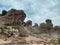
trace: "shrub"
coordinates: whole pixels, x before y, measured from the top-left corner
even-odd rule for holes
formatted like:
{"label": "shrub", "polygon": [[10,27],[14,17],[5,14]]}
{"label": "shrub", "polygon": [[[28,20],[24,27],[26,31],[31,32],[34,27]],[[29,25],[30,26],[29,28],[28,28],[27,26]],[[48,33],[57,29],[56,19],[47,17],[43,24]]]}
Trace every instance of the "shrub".
{"label": "shrub", "polygon": [[58,43],[60,43],[60,38],[58,38]]}

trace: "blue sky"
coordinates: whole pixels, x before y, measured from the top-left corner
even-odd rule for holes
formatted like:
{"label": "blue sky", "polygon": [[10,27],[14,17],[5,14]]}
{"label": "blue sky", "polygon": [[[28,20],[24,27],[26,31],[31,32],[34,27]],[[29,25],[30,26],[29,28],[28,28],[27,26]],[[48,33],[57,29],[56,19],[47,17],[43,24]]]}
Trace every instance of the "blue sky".
{"label": "blue sky", "polygon": [[60,0],[0,0],[0,13],[1,13],[3,9],[8,10],[10,10],[12,8],[22,10],[24,10],[27,16],[25,20],[25,21],[30,20],[32,20],[34,25],[34,23],[36,23],[41,24],[39,23],[45,22],[46,19],[51,19],[54,25],[60,25]]}

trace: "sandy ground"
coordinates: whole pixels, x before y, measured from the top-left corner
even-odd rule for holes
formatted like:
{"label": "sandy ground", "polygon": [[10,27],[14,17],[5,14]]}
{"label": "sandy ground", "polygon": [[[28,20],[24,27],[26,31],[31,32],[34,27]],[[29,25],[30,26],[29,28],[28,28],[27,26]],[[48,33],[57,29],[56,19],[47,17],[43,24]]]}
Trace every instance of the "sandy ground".
{"label": "sandy ground", "polygon": [[2,39],[0,39],[0,44],[11,43],[11,41],[9,40],[5,41]]}
{"label": "sandy ground", "polygon": [[[6,38],[5,36],[1,36],[0,39],[0,45],[5,44],[9,45],[7,44],[12,43],[14,44],[10,44],[12,45],[15,44],[13,45],[18,45],[22,43],[26,43],[23,45],[27,44],[25,45],[50,45],[48,44],[53,45],[58,45],[57,42],[57,40],[55,40],[48,38],[45,39],[41,38],[43,39],[31,36],[26,37],[14,38],[10,37],[12,38]],[[19,42],[19,43],[18,44],[18,42]]]}

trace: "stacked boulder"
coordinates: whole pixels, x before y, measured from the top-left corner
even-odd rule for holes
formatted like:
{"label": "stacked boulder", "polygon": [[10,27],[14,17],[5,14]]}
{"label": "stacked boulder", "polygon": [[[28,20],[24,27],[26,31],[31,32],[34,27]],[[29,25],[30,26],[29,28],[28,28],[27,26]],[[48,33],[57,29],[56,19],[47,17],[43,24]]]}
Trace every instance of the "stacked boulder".
{"label": "stacked boulder", "polygon": [[29,20],[25,23],[25,26],[32,26],[32,22],[33,21]]}
{"label": "stacked boulder", "polygon": [[[5,13],[4,18],[4,24],[7,25],[22,25],[24,21],[24,20],[26,17],[26,15],[23,10],[20,10],[12,9],[8,11],[7,10],[7,14],[5,11],[4,15]],[[4,12],[4,11],[3,10],[3,12]]]}
{"label": "stacked boulder", "polygon": [[49,30],[53,28],[53,25],[51,20],[49,19],[47,19],[46,22],[47,30]]}
{"label": "stacked boulder", "polygon": [[51,20],[49,19],[48,18],[45,22],[47,23],[41,23],[40,26],[40,30],[43,32],[45,32],[53,30],[53,25]]}

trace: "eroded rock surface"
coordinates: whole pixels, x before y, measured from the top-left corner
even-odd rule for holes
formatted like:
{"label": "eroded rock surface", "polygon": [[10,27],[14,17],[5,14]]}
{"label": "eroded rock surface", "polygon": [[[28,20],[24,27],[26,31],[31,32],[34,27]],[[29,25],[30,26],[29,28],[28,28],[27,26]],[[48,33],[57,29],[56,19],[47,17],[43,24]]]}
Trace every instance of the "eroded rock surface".
{"label": "eroded rock surface", "polygon": [[24,21],[26,17],[26,15],[24,11],[22,10],[21,10],[12,9],[7,11],[3,10],[2,12],[2,16],[0,16],[1,21],[0,22],[2,22],[6,25],[22,25],[22,24]]}

